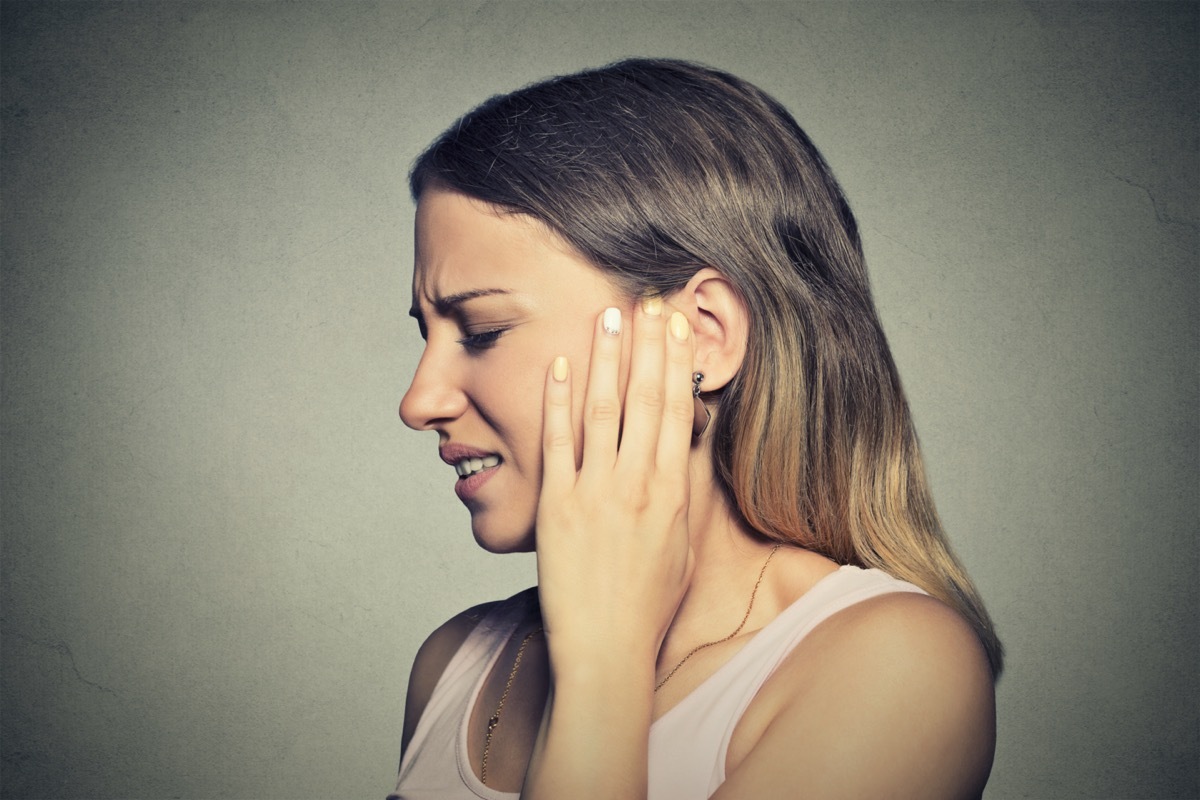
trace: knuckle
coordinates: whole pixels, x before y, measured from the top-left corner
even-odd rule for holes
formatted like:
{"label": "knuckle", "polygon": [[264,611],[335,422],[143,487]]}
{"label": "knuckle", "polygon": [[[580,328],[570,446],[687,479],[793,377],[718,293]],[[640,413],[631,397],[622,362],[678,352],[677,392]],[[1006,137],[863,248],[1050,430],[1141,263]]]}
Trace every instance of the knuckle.
{"label": "knuckle", "polygon": [[546,433],[543,438],[543,442],[546,449],[555,451],[568,449],[573,447],[573,438],[568,434],[552,431]]}
{"label": "knuckle", "polygon": [[587,410],[587,419],[592,422],[601,423],[605,423],[614,422],[619,419],[620,413],[620,408],[617,402],[610,400],[599,400],[589,403]]}
{"label": "knuckle", "polygon": [[690,399],[678,399],[668,402],[664,411],[664,415],[669,419],[674,421],[691,423],[695,414],[695,406],[693,401]]}
{"label": "knuckle", "polygon": [[620,337],[604,334],[597,338],[591,357],[591,364],[588,372],[593,375],[619,369],[622,357],[622,351],[620,345]]}
{"label": "knuckle", "polygon": [[642,332],[641,344],[644,349],[649,352],[660,353],[666,339],[665,333],[665,329],[660,327],[653,327]]}
{"label": "knuckle", "polygon": [[651,495],[646,480],[634,480],[629,482],[625,488],[625,493],[626,501],[632,509],[639,511],[645,510],[650,505]]}
{"label": "knuckle", "polygon": [[640,406],[646,409],[653,410],[657,410],[661,409],[665,401],[664,394],[661,388],[651,385],[643,385],[635,388],[633,400]]}

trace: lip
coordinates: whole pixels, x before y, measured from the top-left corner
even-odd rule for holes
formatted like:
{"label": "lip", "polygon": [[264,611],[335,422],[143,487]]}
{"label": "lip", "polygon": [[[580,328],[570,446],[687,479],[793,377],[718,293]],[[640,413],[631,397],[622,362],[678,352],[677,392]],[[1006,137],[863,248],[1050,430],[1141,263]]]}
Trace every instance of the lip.
{"label": "lip", "polygon": [[[475,496],[482,487],[504,464],[502,459],[500,464],[475,473],[465,478],[458,477],[454,485],[454,492],[464,504],[470,505]],[[439,455],[444,462],[452,466],[467,458],[482,458],[496,454],[492,452],[465,445],[453,443],[447,443],[439,446]]]}
{"label": "lip", "polygon": [[496,455],[495,453],[466,445],[454,443],[447,443],[439,446],[439,455],[442,460],[449,465],[454,466],[460,461],[467,458],[482,458],[491,455]]}
{"label": "lip", "polygon": [[470,506],[476,495],[486,482],[490,480],[503,465],[503,461],[497,466],[488,468],[464,478],[458,478],[454,485],[454,491],[462,502]]}

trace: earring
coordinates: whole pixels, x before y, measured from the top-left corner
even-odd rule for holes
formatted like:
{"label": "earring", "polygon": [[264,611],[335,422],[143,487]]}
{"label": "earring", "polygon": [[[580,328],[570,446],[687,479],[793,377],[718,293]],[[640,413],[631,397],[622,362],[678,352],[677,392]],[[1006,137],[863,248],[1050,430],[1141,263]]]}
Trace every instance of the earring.
{"label": "earring", "polygon": [[694,372],[693,378],[694,417],[692,433],[693,438],[700,438],[706,430],[711,420],[711,413],[700,397],[700,386],[704,379],[704,374],[700,372]]}

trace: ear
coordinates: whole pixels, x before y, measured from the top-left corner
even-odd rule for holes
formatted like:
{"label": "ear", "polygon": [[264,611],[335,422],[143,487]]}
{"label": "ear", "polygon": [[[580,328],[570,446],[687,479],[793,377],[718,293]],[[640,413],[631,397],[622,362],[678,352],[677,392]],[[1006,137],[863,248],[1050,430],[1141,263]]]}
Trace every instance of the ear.
{"label": "ear", "polygon": [[749,318],[745,303],[728,278],[714,268],[706,267],[697,272],[683,288],[665,298],[668,305],[684,314],[690,321],[695,339],[695,370],[705,375],[701,390],[708,392],[724,387],[739,370],[746,352],[749,332]]}

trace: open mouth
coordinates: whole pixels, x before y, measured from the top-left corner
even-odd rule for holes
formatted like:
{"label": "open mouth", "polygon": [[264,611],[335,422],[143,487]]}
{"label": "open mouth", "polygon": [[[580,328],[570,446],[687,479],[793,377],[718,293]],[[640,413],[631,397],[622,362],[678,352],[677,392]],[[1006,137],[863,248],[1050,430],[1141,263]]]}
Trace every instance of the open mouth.
{"label": "open mouth", "polygon": [[460,479],[464,479],[490,468],[497,466],[501,463],[500,457],[496,455],[488,455],[480,457],[463,458],[454,464],[455,469]]}

